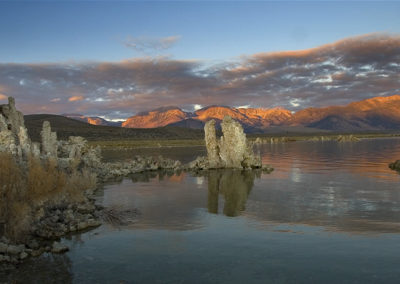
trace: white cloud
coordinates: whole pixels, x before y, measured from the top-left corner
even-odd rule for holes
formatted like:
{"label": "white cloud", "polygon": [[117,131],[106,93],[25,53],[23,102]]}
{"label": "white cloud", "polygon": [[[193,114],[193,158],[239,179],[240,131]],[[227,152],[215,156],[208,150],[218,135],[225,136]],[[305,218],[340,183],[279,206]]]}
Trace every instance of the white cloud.
{"label": "white cloud", "polygon": [[107,94],[110,95],[112,95],[124,92],[124,89],[123,88],[113,89],[115,88],[110,88],[107,90]]}
{"label": "white cloud", "polygon": [[300,100],[296,98],[289,101],[289,103],[294,107],[299,107],[300,105],[301,100]]}
{"label": "white cloud", "polygon": [[194,104],[193,107],[195,111],[196,109],[196,111],[203,108],[203,106],[199,104]]}
{"label": "white cloud", "polygon": [[321,77],[317,79],[310,81],[313,83],[331,83],[333,81],[331,75],[329,75],[325,77]]}

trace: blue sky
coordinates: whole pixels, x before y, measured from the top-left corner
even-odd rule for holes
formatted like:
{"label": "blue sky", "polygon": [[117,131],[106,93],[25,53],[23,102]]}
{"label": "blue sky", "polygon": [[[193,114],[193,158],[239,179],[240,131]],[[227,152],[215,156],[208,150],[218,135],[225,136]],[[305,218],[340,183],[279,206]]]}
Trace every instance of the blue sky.
{"label": "blue sky", "polygon": [[[400,2],[325,2],[299,2],[230,2],[226,1],[218,2],[97,2],[93,1],[85,2],[12,2],[0,2],[0,62],[52,62],[74,60],[118,61],[123,59],[148,55],[165,55],[181,59],[225,60],[245,54],[273,51],[305,49],[336,41],[343,38],[374,32],[400,33]],[[143,54],[127,47],[123,44],[128,37],[160,38],[179,35],[179,39],[170,49]]]}
{"label": "blue sky", "polygon": [[8,96],[14,96],[20,109],[26,113],[78,113],[114,118],[126,118],[133,114],[162,106],[173,105],[189,110],[199,106],[218,105],[260,107],[269,108],[280,106],[295,111],[307,107],[321,107],[331,105],[341,105],[367,98],[400,94],[400,2],[373,1],[312,1],[235,2],[187,1],[172,2],[90,1],[83,2],[75,1],[62,2],[54,1],[0,1],[0,103],[5,102]]}

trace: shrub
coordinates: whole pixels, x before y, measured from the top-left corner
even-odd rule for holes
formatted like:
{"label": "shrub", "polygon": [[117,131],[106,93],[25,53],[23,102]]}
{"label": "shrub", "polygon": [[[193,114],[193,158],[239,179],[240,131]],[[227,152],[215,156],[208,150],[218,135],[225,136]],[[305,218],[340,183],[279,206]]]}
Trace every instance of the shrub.
{"label": "shrub", "polygon": [[11,154],[0,152],[0,235],[4,234],[11,239],[15,241],[21,240],[29,234],[33,220],[32,216],[36,209],[45,206],[50,206],[65,205],[65,203],[77,203],[85,200],[85,196],[84,191],[88,189],[94,189],[96,185],[96,175],[90,172],[86,169],[79,171],[75,170],[68,174],[58,169],[56,161],[51,159],[44,161],[30,156],[27,163],[20,164],[16,162]]}

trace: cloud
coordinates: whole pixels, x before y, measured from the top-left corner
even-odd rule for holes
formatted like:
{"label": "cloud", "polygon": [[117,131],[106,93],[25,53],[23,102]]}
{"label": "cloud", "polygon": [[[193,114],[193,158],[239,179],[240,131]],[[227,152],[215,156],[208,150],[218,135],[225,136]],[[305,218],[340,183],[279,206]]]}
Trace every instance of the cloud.
{"label": "cloud", "polygon": [[5,95],[0,93],[0,100],[6,100],[9,98]]}
{"label": "cloud", "polygon": [[[73,96],[69,98],[68,101],[73,102],[80,101],[84,100],[84,97],[82,96]],[[51,100],[54,101],[54,100],[55,99]],[[57,100],[56,98],[55,100]]]}
{"label": "cloud", "polygon": [[[376,96],[400,94],[400,35],[372,34],[345,39],[337,42],[306,50],[255,54],[238,58],[235,62],[211,65],[199,61],[187,60],[174,60],[166,57],[144,58],[114,62],[51,63],[43,64],[0,64],[0,92],[17,98],[18,108],[27,113],[43,112],[43,107],[48,106],[47,111],[54,113],[62,113],[79,112],[90,115],[100,115],[116,118],[125,118],[139,112],[170,105],[192,108],[196,105],[206,106],[215,105],[272,107],[281,106],[293,110],[310,106],[317,107],[347,103]],[[73,101],[73,104],[65,104],[65,101]],[[22,79],[25,84],[19,84]]]}
{"label": "cloud", "polygon": [[193,108],[195,111],[199,110],[203,108],[203,106],[199,104],[195,104],[194,103]]}
{"label": "cloud", "polygon": [[157,51],[162,51],[168,49],[174,45],[174,44],[180,40],[181,36],[177,35],[172,36],[158,38],[156,37],[133,37],[129,36],[123,43],[126,47],[136,50],[138,52],[148,54],[146,53],[151,53]]}

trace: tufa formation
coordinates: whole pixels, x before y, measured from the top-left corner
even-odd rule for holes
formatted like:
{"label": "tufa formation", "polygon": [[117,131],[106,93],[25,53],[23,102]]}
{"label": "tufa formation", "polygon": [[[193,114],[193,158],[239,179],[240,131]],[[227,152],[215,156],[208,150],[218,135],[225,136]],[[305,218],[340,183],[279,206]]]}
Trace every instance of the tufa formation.
{"label": "tufa formation", "polygon": [[[211,120],[206,123],[204,128],[205,134],[205,142],[207,150],[207,157],[199,157],[194,161],[189,164],[189,168],[194,169],[219,169],[223,168],[242,169],[262,168],[261,155],[255,155],[252,149],[252,144],[248,142],[245,134],[241,125],[229,116],[225,116],[221,124],[222,132],[223,134],[219,140],[217,139],[215,127],[215,120]],[[264,169],[270,169],[267,165]]]}

